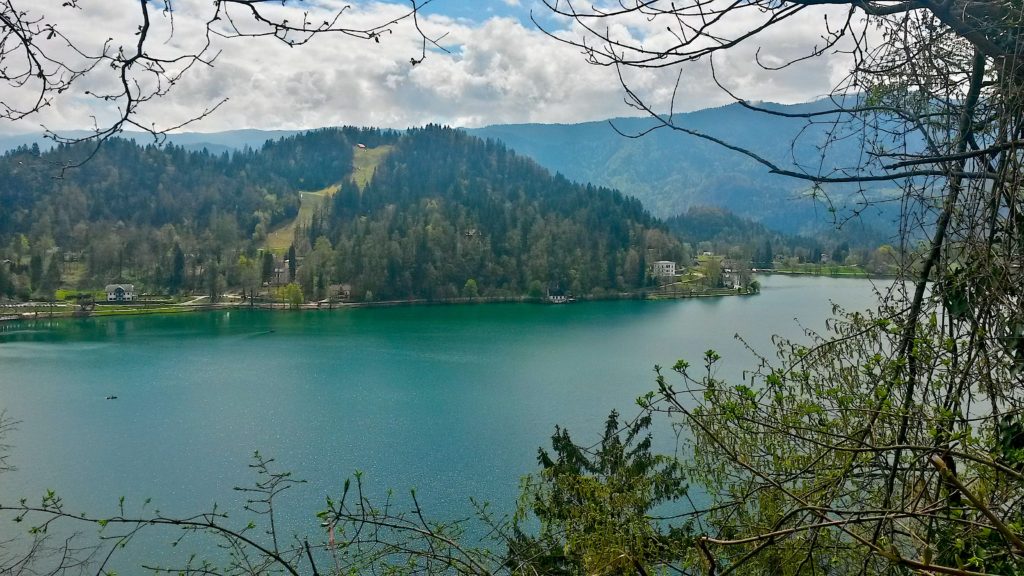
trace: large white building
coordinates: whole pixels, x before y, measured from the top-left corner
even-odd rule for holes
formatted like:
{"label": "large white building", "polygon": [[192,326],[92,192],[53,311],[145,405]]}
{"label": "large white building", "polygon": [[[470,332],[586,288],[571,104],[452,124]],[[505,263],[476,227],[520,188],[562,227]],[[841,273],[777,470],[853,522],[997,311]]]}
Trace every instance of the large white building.
{"label": "large white building", "polygon": [[676,263],[672,261],[658,261],[653,263],[653,274],[658,277],[674,277],[676,274]]}
{"label": "large white building", "polygon": [[105,290],[108,302],[127,302],[134,301],[136,297],[135,292],[134,285],[130,284],[110,284],[112,285],[107,285]]}

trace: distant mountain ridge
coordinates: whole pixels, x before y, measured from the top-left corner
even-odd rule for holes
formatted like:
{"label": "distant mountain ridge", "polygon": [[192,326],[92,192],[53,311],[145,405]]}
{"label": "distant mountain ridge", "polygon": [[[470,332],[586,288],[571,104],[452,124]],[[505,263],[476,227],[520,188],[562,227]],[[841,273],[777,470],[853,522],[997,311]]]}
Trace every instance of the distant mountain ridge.
{"label": "distant mountain ridge", "polygon": [[[166,142],[187,150],[198,151],[205,149],[215,154],[247,148],[260,149],[266,141],[297,135],[307,130],[274,130],[241,129],[213,133],[189,132],[167,135]],[[0,136],[0,152],[16,149],[20,146],[29,146],[36,145],[45,152],[54,146],[54,142],[39,133],[17,135]],[[144,146],[154,142],[153,136],[143,132],[126,131],[117,136]],[[89,131],[75,130],[59,133],[63,138],[81,138],[91,135]]]}
{"label": "distant mountain ridge", "polygon": [[[716,206],[786,234],[823,234],[833,229],[835,224],[863,208],[864,197],[874,200],[897,197],[898,189],[887,183],[865,187],[863,196],[855,185],[822,187],[829,201],[806,181],[770,174],[766,167],[749,158],[711,142],[662,128],[639,138],[626,138],[615,131],[636,135],[652,128],[657,121],[648,117],[629,117],[574,124],[513,124],[464,129],[468,134],[500,142],[517,153],[531,158],[544,167],[577,182],[617,189],[640,200],[653,215],[666,219],[698,206]],[[820,149],[827,136],[823,125],[808,126],[806,121],[761,113],[733,104],[676,115],[677,124],[741,145],[787,169],[802,166],[812,172],[821,166],[853,167],[861,164],[862,152],[859,139],[851,137],[833,143],[824,158]],[[262,147],[266,141],[297,135],[305,131],[242,129],[215,133],[185,133],[169,135],[166,142],[192,151],[206,150],[212,154]],[[890,202],[864,210],[861,220],[845,226],[877,237],[889,237],[896,229],[899,204]],[[54,144],[37,134],[0,137],[0,151],[36,144],[45,151]],[[827,100],[792,105],[760,104],[766,108],[796,114],[823,110],[832,104]],[[149,134],[127,132],[121,136],[144,146],[153,141]],[[67,132],[65,136],[85,136],[87,132]]]}
{"label": "distant mountain ridge", "polygon": [[[862,199],[855,186],[825,186],[833,205],[812,200],[810,182],[770,174],[768,168],[747,157],[711,142],[667,129],[660,129],[635,139],[618,134],[640,134],[657,125],[657,120],[647,117],[632,117],[576,124],[534,124],[498,125],[466,130],[472,134],[501,141],[510,148],[571,179],[615,188],[640,199],[653,215],[670,218],[694,206],[707,205],[721,207],[786,233],[813,233],[831,228],[834,216],[840,219],[849,215]],[[826,167],[855,167],[861,163],[862,150],[859,139],[850,137],[832,144],[824,158],[820,147],[826,142],[826,126],[808,125],[806,121],[752,111],[736,103],[726,106],[676,115],[677,124],[746,148],[785,168],[816,171],[819,164]],[[865,210],[864,221],[869,227],[892,230],[896,214],[888,207]],[[766,108],[792,113],[821,111],[831,104],[827,100],[795,105],[761,104]],[[890,185],[878,185],[865,189],[870,199],[893,197],[897,190]]]}

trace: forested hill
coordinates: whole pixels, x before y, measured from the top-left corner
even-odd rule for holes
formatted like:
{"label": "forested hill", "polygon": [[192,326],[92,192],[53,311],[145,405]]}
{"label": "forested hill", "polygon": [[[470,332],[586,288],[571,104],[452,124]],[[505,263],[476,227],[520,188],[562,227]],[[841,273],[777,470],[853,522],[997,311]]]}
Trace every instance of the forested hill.
{"label": "forested hill", "polygon": [[665,220],[667,227],[681,241],[695,246],[709,242],[717,253],[726,253],[729,246],[741,246],[752,247],[762,245],[766,240],[783,248],[794,255],[799,254],[807,259],[813,259],[814,255],[833,250],[837,245],[844,243],[864,250],[873,249],[886,243],[890,240],[876,231],[864,227],[855,222],[850,223],[839,230],[834,230],[827,234],[807,235],[786,234],[770,229],[762,224],[739,216],[721,208],[706,206],[695,206],[685,212]]}
{"label": "forested hill", "polygon": [[[0,296],[52,293],[55,288],[95,288],[114,281],[133,282],[143,291],[211,293],[260,285],[274,268],[261,260],[269,232],[295,220],[302,191],[335,190],[335,195],[295,230],[296,269],[289,271],[309,299],[322,296],[331,284],[349,284],[355,299],[438,298],[467,294],[516,295],[538,290],[571,290],[577,293],[634,288],[644,282],[647,255],[665,258],[681,257],[681,246],[636,201],[612,190],[575,184],[498,145],[450,129],[433,126],[401,133],[368,129],[324,129],[267,142],[263,147],[216,155],[172,146],[161,148],[120,140],[107,141],[89,161],[60,175],[60,165],[78,162],[91,151],[85,146],[62,146],[49,151],[23,146],[0,157],[0,261],[8,260],[6,286],[0,286]],[[352,179],[354,153],[364,152],[358,145],[387,152],[363,190]]]}
{"label": "forested hill", "polygon": [[[662,217],[674,216],[693,206],[710,205],[723,208],[786,233],[811,233],[832,228],[833,207],[840,218],[850,215],[865,198],[852,186],[826,186],[833,205],[812,201],[807,182],[769,174],[765,166],[721,146],[678,132],[662,129],[636,139],[624,138],[606,121],[575,124],[557,125],[541,124],[497,125],[467,131],[481,137],[498,139],[511,148],[572,179],[616,188],[638,197],[653,214]],[[786,168],[816,171],[820,165],[830,168],[857,166],[861,160],[860,141],[848,136],[831,145],[829,154],[823,159],[820,147],[827,139],[828,124],[807,125],[807,121],[755,112],[737,104],[676,115],[676,124],[716,136],[727,142],[748,148]],[[863,212],[869,226],[885,231],[895,230],[895,210],[887,204]],[[656,122],[650,118],[622,118],[609,121],[625,134],[637,134],[650,129]],[[814,112],[828,105],[825,101],[790,106],[765,105],[786,113]],[[889,198],[893,192],[880,185],[868,188],[867,199]]]}
{"label": "forested hill", "polygon": [[[550,290],[587,294],[597,291],[637,288],[644,283],[648,251],[659,258],[680,258],[682,248],[636,200],[613,190],[576,184],[551,173],[493,141],[485,142],[456,130],[433,126],[406,132],[376,171],[374,178],[362,192],[352,183],[343,184],[328,207],[304,233],[317,252],[322,236],[334,245],[334,260],[326,265],[330,276],[351,281],[358,289],[386,299],[412,297],[442,298],[468,294],[511,295]],[[315,279],[325,258],[315,257],[309,265]]]}
{"label": "forested hill", "polygon": [[[141,146],[121,139],[107,140],[90,159],[91,145],[64,146],[42,153],[36,148],[21,147],[0,158],[0,236],[26,234],[37,240],[48,240],[66,250],[84,248],[95,235],[114,228],[159,228],[171,224],[179,234],[202,236],[230,218],[240,234],[257,235],[275,223],[293,216],[297,209],[299,189],[316,189],[334,182],[351,170],[353,137],[377,135],[375,131],[337,130],[322,130],[266,143],[260,150],[245,149],[231,154],[213,155],[174,147]],[[62,170],[63,165],[82,165]]]}

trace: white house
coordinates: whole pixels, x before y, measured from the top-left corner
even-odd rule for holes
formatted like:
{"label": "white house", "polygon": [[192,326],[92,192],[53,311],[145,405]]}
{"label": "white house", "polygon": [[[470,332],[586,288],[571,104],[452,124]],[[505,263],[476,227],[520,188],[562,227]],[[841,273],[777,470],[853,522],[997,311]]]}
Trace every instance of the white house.
{"label": "white house", "polygon": [[106,286],[107,302],[127,302],[134,301],[136,297],[134,285],[130,284],[112,284]]}
{"label": "white house", "polygon": [[672,261],[658,261],[653,263],[653,274],[658,277],[672,277],[676,275],[676,263]]}

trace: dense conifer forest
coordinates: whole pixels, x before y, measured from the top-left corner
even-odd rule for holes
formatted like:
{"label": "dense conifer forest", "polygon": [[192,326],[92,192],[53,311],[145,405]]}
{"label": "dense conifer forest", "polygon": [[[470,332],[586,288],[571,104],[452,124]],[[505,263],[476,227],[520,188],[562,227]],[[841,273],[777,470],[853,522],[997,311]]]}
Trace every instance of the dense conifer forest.
{"label": "dense conifer forest", "polygon": [[[647,257],[680,258],[682,246],[643,208],[639,201],[608,189],[575,184],[509,152],[504,146],[443,128],[429,127],[411,131],[398,140],[393,153],[383,161],[369,185],[361,192],[352,181],[342,185],[330,204],[305,232],[315,254],[325,238],[335,246],[334,266],[328,273],[338,278],[353,279],[357,286],[385,298],[440,298],[464,295],[514,295],[555,291],[587,294],[601,290],[629,290],[646,284]],[[316,266],[323,266],[324,258],[314,258]]]}
{"label": "dense conifer forest", "polygon": [[[331,286],[345,285],[354,300],[536,295],[553,291],[583,294],[635,289],[647,283],[648,259],[682,259],[684,247],[635,200],[616,191],[573,183],[490,141],[484,141],[449,128],[430,126],[401,133],[368,129],[323,129],[268,142],[261,148],[217,155],[173,146],[142,146],[117,138],[104,143],[84,165],[71,168],[94,150],[84,145],[59,147],[42,153],[37,147],[20,147],[0,157],[0,238],[5,264],[0,291],[5,297],[51,297],[58,288],[89,290],[111,282],[131,282],[150,294],[198,293],[216,298],[227,289],[269,293],[271,284],[296,282],[307,299],[327,297]],[[363,187],[353,179],[353,153],[388,146],[389,150]],[[291,248],[271,256],[267,236],[295,222]],[[302,191],[326,190],[333,192],[307,199],[314,203],[309,220],[298,221]]]}

